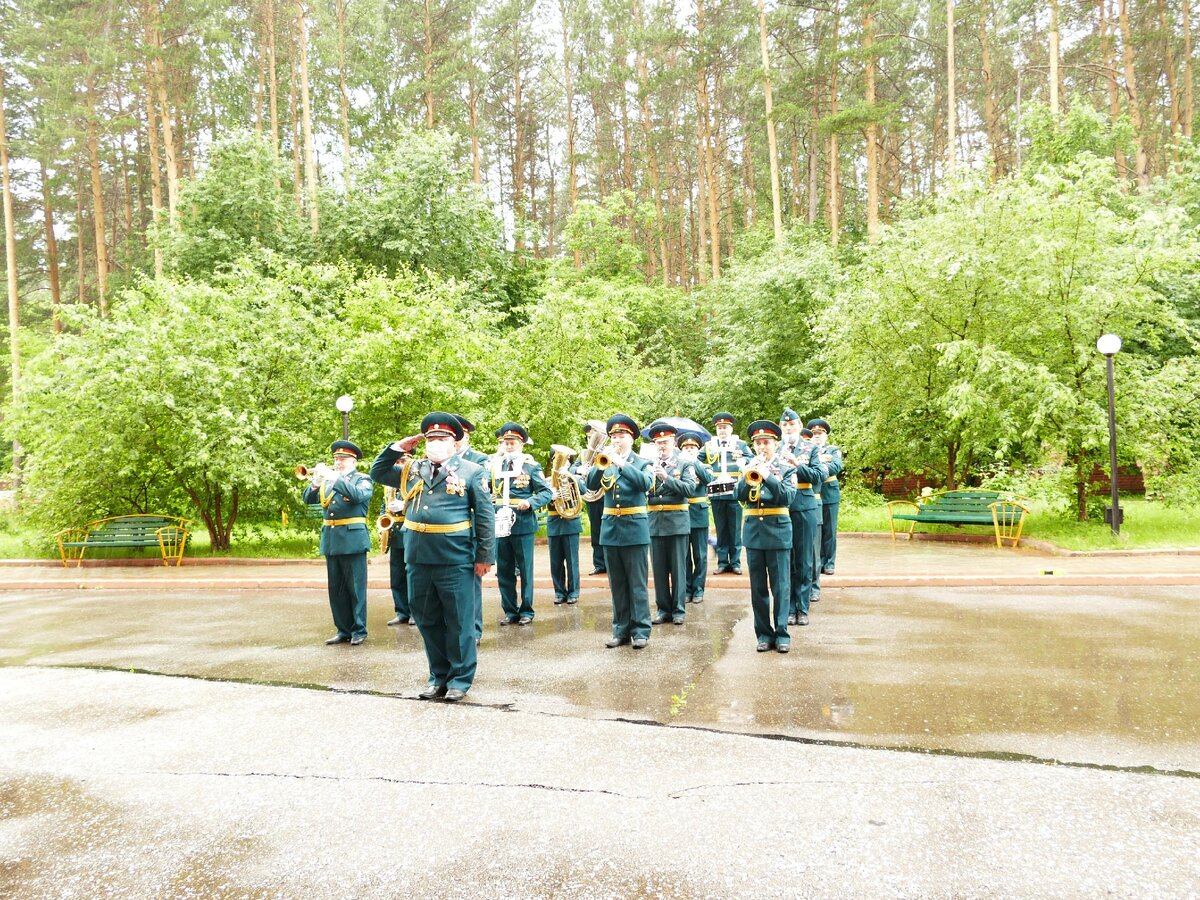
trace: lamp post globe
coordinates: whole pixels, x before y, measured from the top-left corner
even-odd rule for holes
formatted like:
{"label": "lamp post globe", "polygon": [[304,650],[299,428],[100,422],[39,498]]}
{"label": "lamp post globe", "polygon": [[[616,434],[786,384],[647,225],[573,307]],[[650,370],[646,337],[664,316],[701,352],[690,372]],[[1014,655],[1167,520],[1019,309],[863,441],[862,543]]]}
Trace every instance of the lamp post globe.
{"label": "lamp post globe", "polygon": [[352,398],[347,394],[343,394],[336,399],[335,404],[342,417],[342,424],[343,440],[348,440],[348,423],[349,413],[354,404]]}
{"label": "lamp post globe", "polygon": [[1120,337],[1114,334],[1103,334],[1097,341],[1097,350],[1102,354],[1109,356],[1114,355],[1120,351],[1122,347],[1122,341]]}

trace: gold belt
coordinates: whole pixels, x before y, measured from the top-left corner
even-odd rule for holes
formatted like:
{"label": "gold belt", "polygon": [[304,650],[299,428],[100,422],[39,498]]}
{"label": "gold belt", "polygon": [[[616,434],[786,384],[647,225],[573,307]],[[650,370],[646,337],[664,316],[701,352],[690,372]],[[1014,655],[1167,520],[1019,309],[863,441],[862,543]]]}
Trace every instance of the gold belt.
{"label": "gold belt", "polygon": [[796,486],[797,489],[807,489],[813,487],[812,483],[806,482],[799,482]]}
{"label": "gold belt", "polygon": [[602,515],[611,516],[618,516],[640,514],[647,513],[648,506],[638,506],[636,507],[628,507],[624,508],[614,507],[605,507]]}
{"label": "gold belt", "polygon": [[709,497],[705,496],[703,497],[697,497],[689,498],[688,501],[689,504],[697,504],[704,503],[708,502]]}
{"label": "gold belt", "polygon": [[789,508],[747,508],[745,511],[746,514],[759,517],[781,515],[789,515]]}
{"label": "gold belt", "polygon": [[661,504],[659,505],[652,505],[648,508],[652,511],[685,511],[689,508],[687,504]]}
{"label": "gold belt", "polygon": [[340,519],[327,519],[323,520],[323,524],[330,527],[334,527],[355,524],[366,524],[366,517],[351,517]]}
{"label": "gold belt", "polygon": [[403,527],[408,530],[424,533],[442,534],[460,532],[470,529],[472,523],[468,520],[447,524],[442,524],[419,522],[415,522],[411,520],[406,520]]}
{"label": "gold belt", "polygon": [[828,478],[824,479],[824,483],[828,483],[833,482],[837,480],[837,475],[827,477]]}

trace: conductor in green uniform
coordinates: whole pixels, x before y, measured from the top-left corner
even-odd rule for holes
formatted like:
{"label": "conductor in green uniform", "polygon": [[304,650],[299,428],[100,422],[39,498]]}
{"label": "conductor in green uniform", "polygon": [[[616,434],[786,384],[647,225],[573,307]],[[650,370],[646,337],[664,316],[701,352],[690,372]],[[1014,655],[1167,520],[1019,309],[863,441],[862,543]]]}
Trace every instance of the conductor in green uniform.
{"label": "conductor in green uniform", "polygon": [[[489,459],[488,468],[491,489],[496,510],[497,577],[503,614],[500,625],[529,625],[534,619],[533,597],[534,591],[534,540],[538,525],[536,511],[552,502],[553,490],[543,476],[540,464],[523,449],[530,439],[526,430],[520,423],[508,422],[495,432],[500,441],[500,450]],[[502,517],[510,517],[508,526],[501,525]],[[518,605],[517,577],[520,581],[520,601]]]}
{"label": "conductor in green uniform", "polygon": [[655,586],[656,614],[651,624],[662,624],[669,621],[677,625],[685,624],[688,542],[691,530],[691,515],[688,501],[698,482],[694,466],[680,458],[676,448],[677,429],[668,423],[656,420],[649,428],[649,433],[656,446],[656,454],[652,461],[652,483],[648,498],[651,543],[650,552]]}
{"label": "conductor in green uniform", "polygon": [[338,440],[331,445],[333,467],[321,464],[316,467],[312,481],[303,493],[304,503],[319,503],[324,513],[319,549],[326,561],[329,601],[336,634],[324,642],[329,645],[348,642],[352,645],[360,645],[367,636],[366,616],[367,606],[367,554],[372,544],[367,525],[368,505],[373,492],[372,480],[355,468],[363,452],[349,440]]}
{"label": "conductor in green uniform", "polygon": [[[612,639],[605,645],[611,649],[628,643],[635,649],[645,648],[651,629],[648,595],[648,549],[650,542],[647,496],[652,484],[651,464],[632,452],[634,438],[640,432],[636,423],[630,416],[619,414],[611,417],[605,425],[612,444],[585,473],[588,490],[603,490],[604,504],[601,533],[613,606]],[[608,456],[607,465],[601,465],[603,454]]]}
{"label": "conductor in green uniform", "polygon": [[792,544],[792,525],[789,510],[795,491],[796,472],[775,454],[782,431],[776,423],[759,419],[749,426],[748,433],[755,450],[755,456],[744,469],[736,490],[737,500],[745,505],[744,540],[750,572],[751,598],[758,652],[764,652],[773,648],[782,654],[790,651],[790,638],[787,631],[787,617],[790,604],[790,555]]}
{"label": "conductor in green uniform", "polygon": [[455,442],[463,437],[462,427],[452,414],[436,411],[425,416],[420,426],[425,442],[425,459],[407,458],[401,441],[385,446],[371,467],[371,476],[376,482],[398,488],[405,505],[405,546],[411,609],[424,643],[429,669],[428,684],[419,697],[454,702],[462,700],[474,680],[477,662],[474,626],[474,576],[484,577],[494,563],[494,510],[483,468],[456,454]]}

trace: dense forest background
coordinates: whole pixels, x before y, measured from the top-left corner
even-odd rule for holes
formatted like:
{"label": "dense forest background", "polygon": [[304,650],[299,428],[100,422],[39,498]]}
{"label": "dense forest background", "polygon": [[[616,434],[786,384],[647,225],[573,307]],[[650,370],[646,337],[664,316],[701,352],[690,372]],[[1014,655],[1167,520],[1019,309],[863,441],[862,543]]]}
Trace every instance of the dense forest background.
{"label": "dense forest background", "polygon": [[929,472],[948,485],[982,479],[1061,497],[1070,515],[1089,514],[1089,476],[1106,449],[1103,363],[1094,342],[1106,330],[1126,339],[1119,361],[1124,462],[1139,465],[1153,494],[1195,499],[1200,452],[1196,349],[1200,262],[1200,166],[1195,147],[1191,0],[762,3],[749,0],[100,0],[0,2],[0,99],[9,305],[4,425],[30,513],[50,526],[97,512],[167,507],[201,513],[218,548],[240,512],[267,516],[294,494],[279,473],[317,456],[339,427],[333,397],[354,395],[353,435],[372,451],[437,406],[469,414],[486,433],[508,417],[527,422],[539,445],[579,442],[580,419],[612,413],[777,416],[783,405],[829,417],[867,487],[885,470]]}

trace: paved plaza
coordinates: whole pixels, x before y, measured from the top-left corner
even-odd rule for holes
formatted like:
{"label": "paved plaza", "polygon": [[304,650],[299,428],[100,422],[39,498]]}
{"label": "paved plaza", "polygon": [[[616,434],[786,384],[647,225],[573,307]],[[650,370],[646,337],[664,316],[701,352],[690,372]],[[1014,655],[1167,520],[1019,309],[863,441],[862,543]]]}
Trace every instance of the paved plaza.
{"label": "paved plaza", "polygon": [[0,871],[0,897],[746,896],[1192,896],[1200,891],[1200,555],[1062,557],[938,543],[847,539],[809,627],[793,629],[792,654],[756,654],[745,579],[717,577],[684,626],[657,626],[645,651],[605,650],[611,614],[603,578],[587,579],[577,607],[554,607],[540,578],[533,626],[500,628],[494,578],[485,581],[485,630],[476,685],[459,707],[418,701],[426,671],[416,628],[384,626],[391,613],[384,565],[372,564],[367,643],[324,647],[331,630],[320,563],[124,568],[0,567]]}

